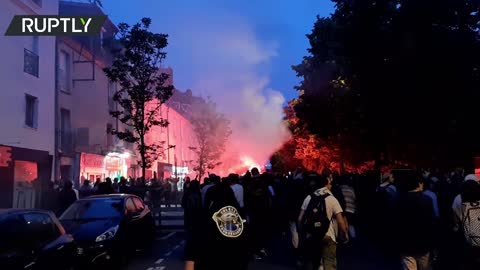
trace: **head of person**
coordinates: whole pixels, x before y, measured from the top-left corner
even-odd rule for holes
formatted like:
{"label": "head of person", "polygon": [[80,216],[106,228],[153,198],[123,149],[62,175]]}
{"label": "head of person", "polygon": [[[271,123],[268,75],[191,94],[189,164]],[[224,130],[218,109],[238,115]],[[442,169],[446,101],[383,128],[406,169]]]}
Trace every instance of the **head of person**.
{"label": "head of person", "polygon": [[251,169],[251,173],[253,177],[255,177],[259,175],[260,173],[259,174],[259,169],[255,167]]}
{"label": "head of person", "polygon": [[239,175],[237,174],[229,174],[228,179],[230,185],[238,184],[239,182]]}
{"label": "head of person", "polygon": [[461,194],[462,202],[472,202],[480,200],[480,180],[477,176],[473,174],[470,174],[465,177],[461,187]]}
{"label": "head of person", "polygon": [[214,184],[215,185],[219,184],[220,182],[221,184],[221,180],[220,176],[214,175],[216,174],[212,174],[208,177],[210,178],[210,182]]}
{"label": "head of person", "polygon": [[382,175],[382,183],[393,183],[394,181],[394,176],[392,172],[390,171],[387,172]]}
{"label": "head of person", "polygon": [[118,183],[119,179],[118,178],[114,178],[113,182],[116,183]]}
{"label": "head of person", "polygon": [[[324,175],[311,175],[307,176],[307,179],[312,179],[315,181],[317,189],[318,188],[326,188],[329,190],[331,190],[332,186],[333,178],[327,174],[322,174]],[[313,180],[308,180],[311,181]]]}
{"label": "head of person", "polygon": [[89,186],[90,185],[90,181],[88,180],[84,180],[83,185],[85,186]]}
{"label": "head of person", "polygon": [[208,183],[209,185],[210,181],[209,177],[205,177],[203,183],[207,185]]}
{"label": "head of person", "polygon": [[191,181],[190,177],[186,176],[184,179],[185,184],[186,183],[190,183]]}
{"label": "head of person", "polygon": [[200,193],[200,185],[199,181],[195,180],[194,180],[192,181],[191,181],[188,188],[189,192],[194,193]]}
{"label": "head of person", "polygon": [[435,192],[437,191],[437,186],[439,182],[439,179],[437,177],[433,176],[426,181],[425,189],[428,190]]}
{"label": "head of person", "polygon": [[105,182],[108,184],[112,184],[112,181],[110,177],[107,177]]}
{"label": "head of person", "polygon": [[423,191],[424,187],[425,180],[422,175],[421,173],[417,173],[413,170],[403,170],[395,172],[395,180],[398,185],[398,189],[402,192]]}

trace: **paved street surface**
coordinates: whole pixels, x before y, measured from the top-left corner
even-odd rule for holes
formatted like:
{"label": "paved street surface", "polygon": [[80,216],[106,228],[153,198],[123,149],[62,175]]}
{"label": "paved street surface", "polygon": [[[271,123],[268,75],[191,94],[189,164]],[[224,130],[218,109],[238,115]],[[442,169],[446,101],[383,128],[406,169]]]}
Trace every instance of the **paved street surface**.
{"label": "paved street surface", "polygon": [[[160,231],[156,237],[154,246],[151,251],[136,254],[130,263],[127,269],[132,270],[183,270],[183,250],[184,246],[183,217],[183,210],[179,207],[163,207],[159,229]],[[364,269],[373,270],[398,270],[398,265],[394,259],[390,259],[386,256],[382,254],[365,241],[355,243],[348,247],[339,247],[339,256],[338,269],[343,270],[360,270]],[[269,252],[269,257],[263,260],[251,262],[249,270],[295,270],[295,259],[290,248],[288,235],[278,235],[272,242]]]}

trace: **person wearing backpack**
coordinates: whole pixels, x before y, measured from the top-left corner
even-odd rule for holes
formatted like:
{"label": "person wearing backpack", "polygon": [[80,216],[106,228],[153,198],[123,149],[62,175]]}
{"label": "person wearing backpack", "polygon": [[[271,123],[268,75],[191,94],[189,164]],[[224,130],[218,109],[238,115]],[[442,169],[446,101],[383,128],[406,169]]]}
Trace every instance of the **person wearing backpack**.
{"label": "person wearing backpack", "polygon": [[461,193],[458,195],[453,204],[454,219],[456,223],[454,229],[463,237],[465,245],[464,252],[464,258],[463,263],[466,270],[480,269],[480,184],[477,177],[474,174],[465,176],[465,180],[461,187]]}
{"label": "person wearing backpack", "polygon": [[[348,243],[348,227],[342,213],[343,211],[337,199],[332,194],[330,190],[332,186],[332,177],[322,177],[309,175],[309,178],[316,178],[319,188],[310,195],[306,197],[302,205],[300,214],[298,220],[300,229],[304,237],[304,247],[311,261],[313,269],[319,269],[322,260],[323,260],[323,270],[333,270],[337,269],[336,246],[338,242]],[[339,232],[338,238],[336,232]]]}

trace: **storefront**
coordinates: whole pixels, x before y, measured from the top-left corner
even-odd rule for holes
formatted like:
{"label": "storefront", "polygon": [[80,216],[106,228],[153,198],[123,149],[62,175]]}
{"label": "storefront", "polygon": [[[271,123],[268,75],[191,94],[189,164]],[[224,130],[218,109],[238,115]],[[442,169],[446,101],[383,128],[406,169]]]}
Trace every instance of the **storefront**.
{"label": "storefront", "polygon": [[130,155],[125,153],[110,153],[105,156],[101,155],[86,153],[80,153],[80,173],[79,175],[80,181],[87,179],[94,182],[98,178],[104,180],[107,176],[113,179],[116,178],[131,176],[133,176],[128,173],[132,173],[132,169],[130,159]]}
{"label": "storefront", "polygon": [[47,183],[51,181],[52,163],[52,156],[46,151],[42,151],[23,148],[0,145],[0,208],[42,208],[42,202],[42,187],[47,187]]}
{"label": "storefront", "polygon": [[104,163],[105,157],[101,155],[86,153],[80,153],[80,182],[83,182],[83,180],[89,180],[94,183],[96,179],[105,179],[105,165]]}
{"label": "storefront", "polygon": [[127,154],[115,153],[109,153],[105,158],[105,168],[107,176],[113,179],[115,178],[119,178],[123,176],[126,177],[128,174],[129,163],[128,160],[129,155]]}
{"label": "storefront", "polygon": [[173,167],[171,164],[160,162],[158,162],[157,165],[157,177],[160,179],[165,179],[171,177],[173,177]]}

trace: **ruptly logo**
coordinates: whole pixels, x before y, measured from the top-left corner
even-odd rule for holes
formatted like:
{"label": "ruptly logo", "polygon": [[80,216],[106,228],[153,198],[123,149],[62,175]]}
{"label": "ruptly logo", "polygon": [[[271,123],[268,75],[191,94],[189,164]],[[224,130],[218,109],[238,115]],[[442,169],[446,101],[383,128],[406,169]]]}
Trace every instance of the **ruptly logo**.
{"label": "ruptly logo", "polygon": [[45,15],[15,15],[12,20],[5,34],[7,36],[87,36],[98,35],[107,17],[106,15],[71,16]]}

